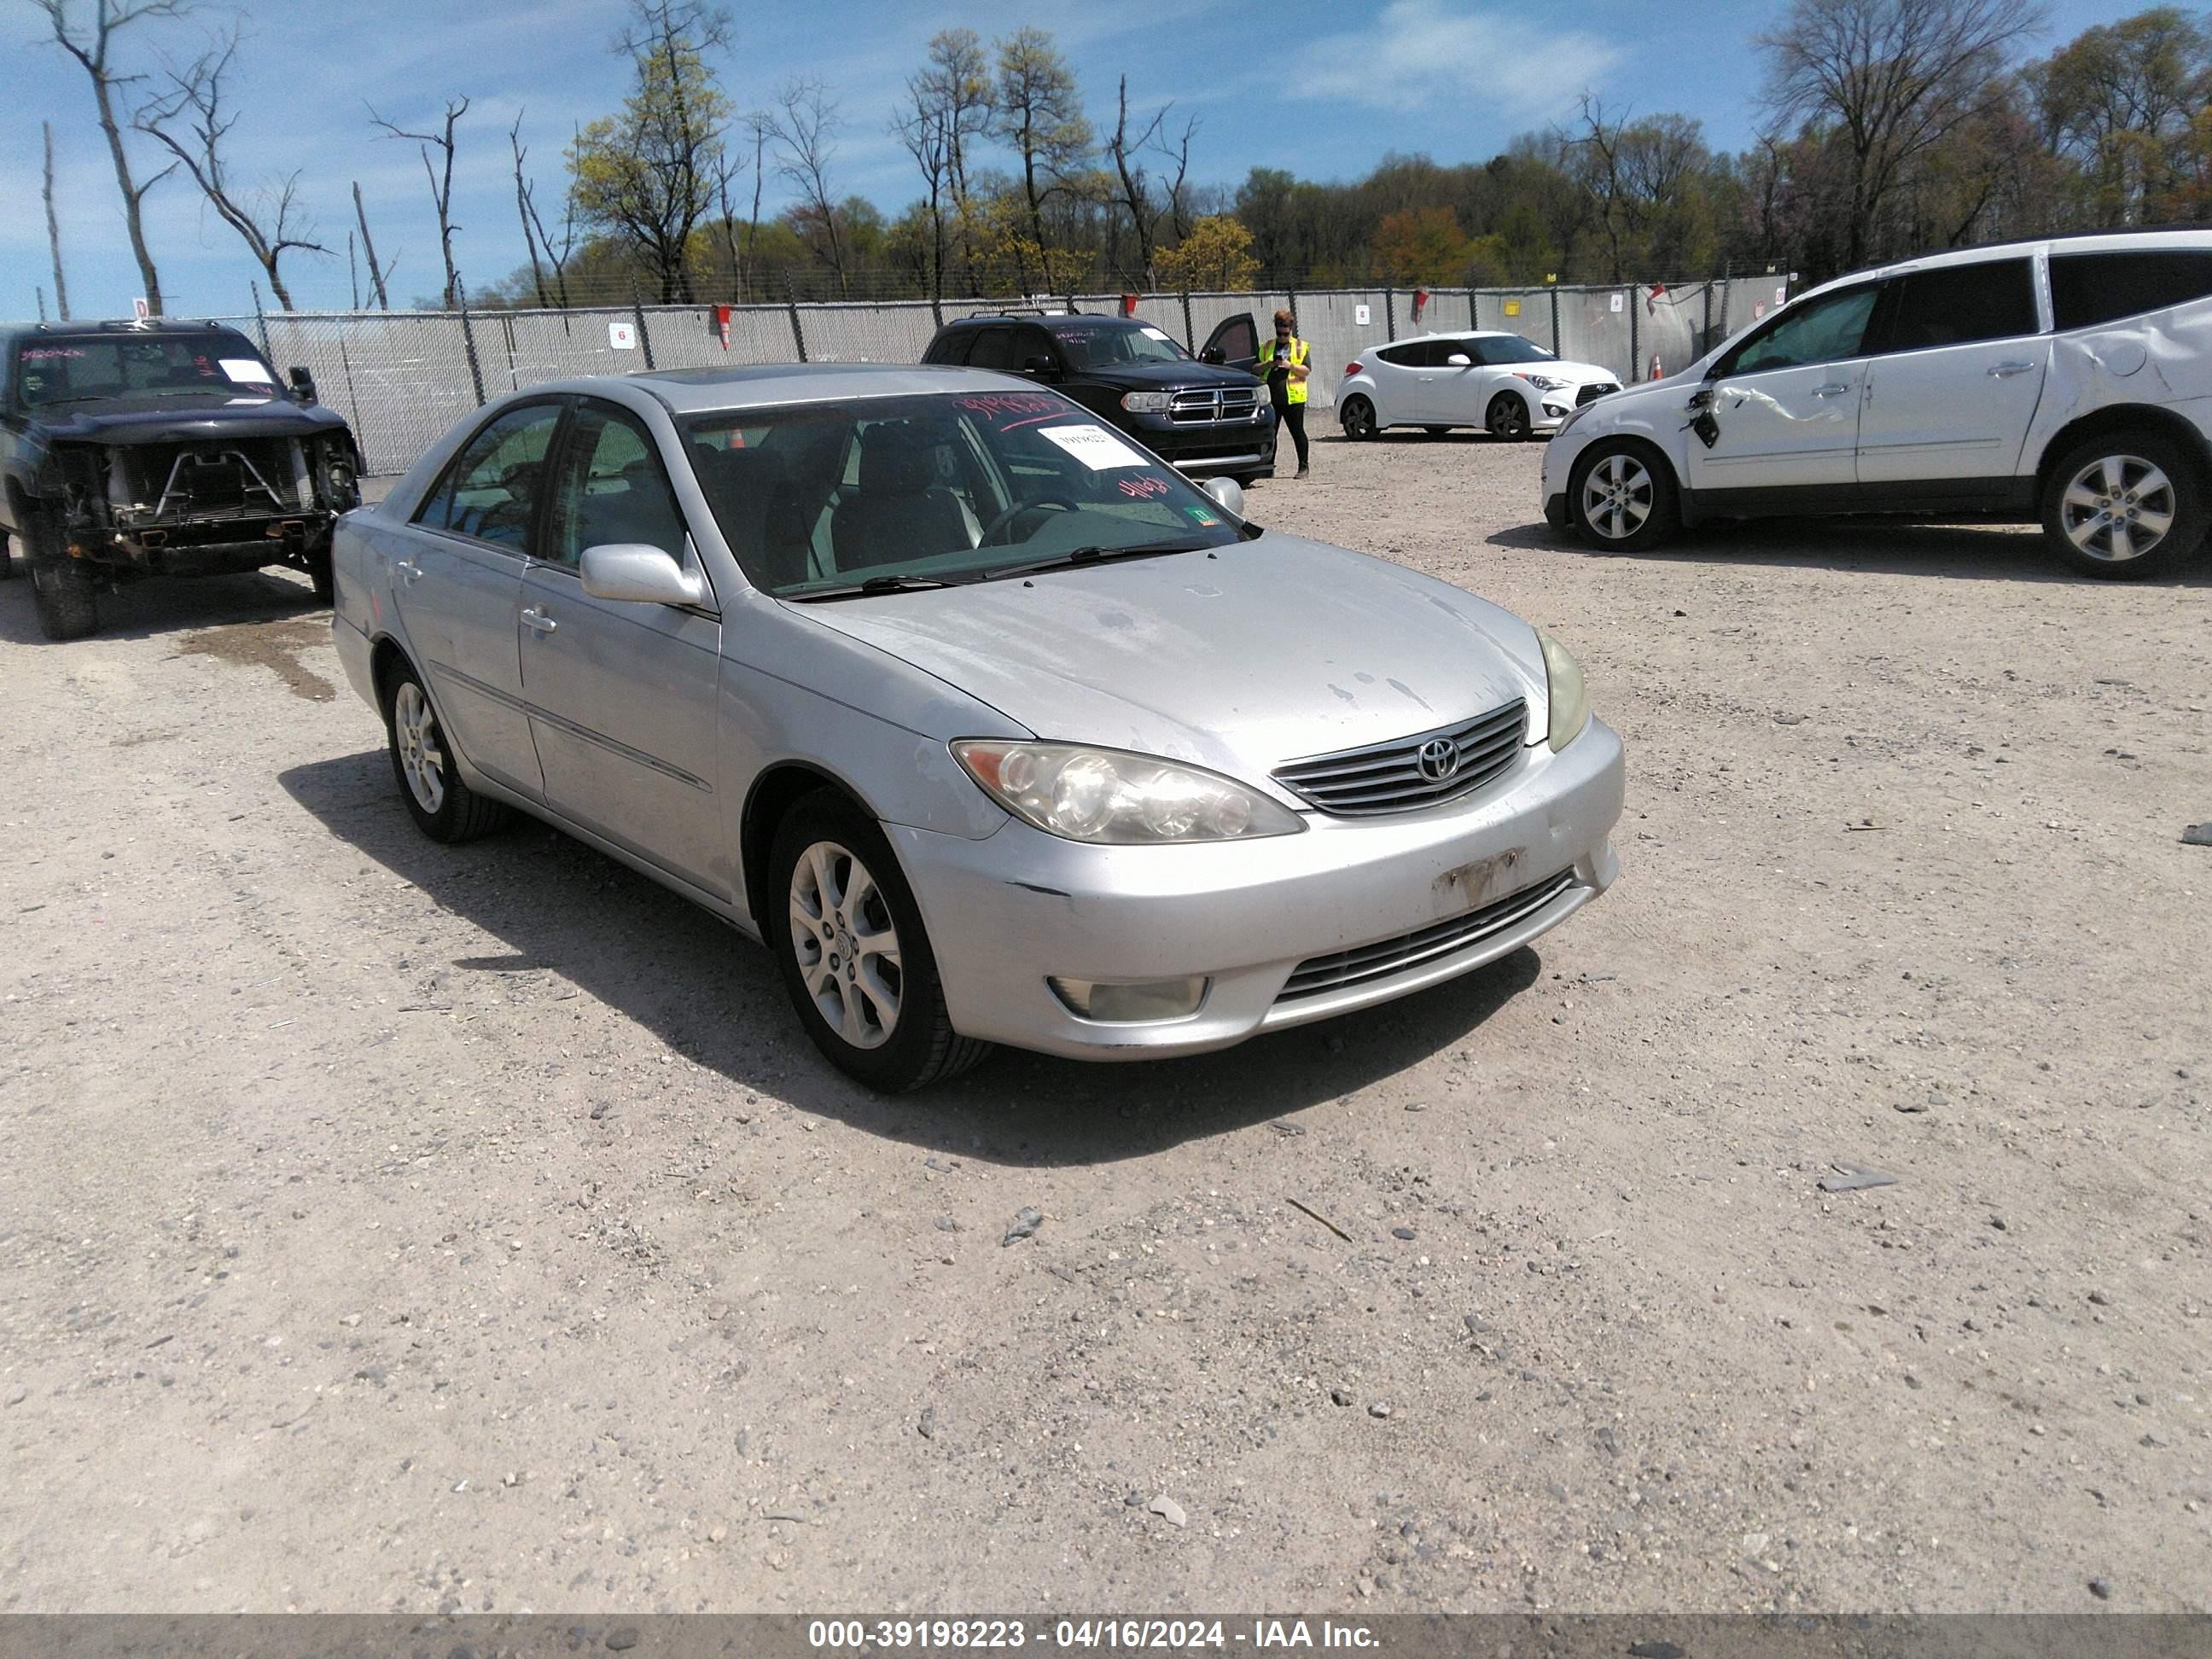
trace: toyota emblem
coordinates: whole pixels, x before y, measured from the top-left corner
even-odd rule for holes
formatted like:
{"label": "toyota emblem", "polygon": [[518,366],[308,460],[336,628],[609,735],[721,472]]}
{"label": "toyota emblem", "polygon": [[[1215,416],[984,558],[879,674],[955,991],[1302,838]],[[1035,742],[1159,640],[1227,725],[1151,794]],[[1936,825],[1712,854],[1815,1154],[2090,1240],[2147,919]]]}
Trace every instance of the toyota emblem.
{"label": "toyota emblem", "polygon": [[1458,769],[1459,757],[1456,744],[1449,738],[1439,738],[1425,742],[1418,752],[1418,765],[1421,776],[1431,781],[1443,781],[1451,777]]}

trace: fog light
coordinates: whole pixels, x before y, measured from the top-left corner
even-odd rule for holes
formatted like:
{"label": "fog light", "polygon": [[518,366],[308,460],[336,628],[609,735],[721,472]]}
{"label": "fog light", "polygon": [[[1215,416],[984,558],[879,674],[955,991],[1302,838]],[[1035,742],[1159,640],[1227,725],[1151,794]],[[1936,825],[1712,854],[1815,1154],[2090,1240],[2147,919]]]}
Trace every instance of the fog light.
{"label": "fog light", "polygon": [[1173,1020],[1194,1015],[1202,1003],[1211,981],[1202,977],[1138,983],[1103,983],[1054,975],[1048,982],[1063,1004],[1078,1017],[1100,1023],[1130,1024]]}
{"label": "fog light", "polygon": [[1547,402],[1543,406],[1545,413],[1549,418],[1559,419],[1563,418],[1570,413],[1569,410],[1564,406]]}

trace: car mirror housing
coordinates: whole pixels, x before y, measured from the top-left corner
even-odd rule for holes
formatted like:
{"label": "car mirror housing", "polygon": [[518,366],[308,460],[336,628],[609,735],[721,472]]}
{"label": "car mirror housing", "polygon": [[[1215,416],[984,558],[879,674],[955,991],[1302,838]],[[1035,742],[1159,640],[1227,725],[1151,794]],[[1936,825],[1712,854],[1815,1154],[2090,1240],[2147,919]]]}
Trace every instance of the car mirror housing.
{"label": "car mirror housing", "polygon": [[1234,479],[1227,477],[1218,477],[1207,480],[1201,487],[1204,493],[1225,511],[1241,521],[1246,518],[1245,497],[1242,486]]}
{"label": "car mirror housing", "polygon": [[1223,349],[1218,346],[1210,346],[1202,349],[1200,355],[1200,361],[1209,364],[1220,365],[1226,363],[1226,355]]}
{"label": "car mirror housing", "polygon": [[1446,359],[1447,366],[1457,368],[1472,367],[1472,361],[1466,354],[1454,353]]}
{"label": "car mirror housing", "polygon": [[682,568],[672,556],[660,548],[640,544],[606,544],[586,548],[580,557],[580,576],[583,591],[591,597],[611,601],[688,606],[703,605],[707,593],[700,574]]}
{"label": "car mirror housing", "polygon": [[1044,378],[1052,378],[1055,373],[1055,368],[1053,359],[1049,356],[1038,355],[1027,357],[1024,362],[1023,369],[1024,373]]}
{"label": "car mirror housing", "polygon": [[319,401],[314,380],[311,371],[304,366],[293,366],[289,372],[289,385],[297,398],[302,404],[313,404]]}

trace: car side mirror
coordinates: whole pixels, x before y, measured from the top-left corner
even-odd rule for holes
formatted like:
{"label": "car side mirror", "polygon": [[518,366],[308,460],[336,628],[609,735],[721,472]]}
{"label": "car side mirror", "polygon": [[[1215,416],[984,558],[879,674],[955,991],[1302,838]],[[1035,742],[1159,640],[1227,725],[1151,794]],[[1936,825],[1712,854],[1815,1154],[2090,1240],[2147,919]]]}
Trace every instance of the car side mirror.
{"label": "car side mirror", "polygon": [[1243,489],[1234,478],[1218,477],[1207,480],[1201,487],[1202,492],[1229,514],[1241,521],[1247,516]]}
{"label": "car side mirror", "polygon": [[1023,372],[1042,378],[1053,378],[1056,372],[1054,361],[1049,356],[1037,355],[1025,358],[1023,364]]}
{"label": "car side mirror", "polygon": [[289,383],[296,398],[303,404],[313,404],[319,401],[314,380],[310,370],[303,366],[294,366],[289,372]]}
{"label": "car side mirror", "polygon": [[1218,346],[1209,346],[1200,352],[1200,361],[1207,364],[1222,365],[1227,362],[1224,349]]}
{"label": "car side mirror", "polygon": [[1449,356],[1446,361],[1447,366],[1456,368],[1463,368],[1472,366],[1472,361],[1467,355],[1455,353]]}
{"label": "car side mirror", "polygon": [[587,596],[611,601],[691,607],[706,603],[705,582],[697,573],[684,569],[669,553],[655,546],[636,544],[605,544],[585,549],[580,560],[581,585]]}

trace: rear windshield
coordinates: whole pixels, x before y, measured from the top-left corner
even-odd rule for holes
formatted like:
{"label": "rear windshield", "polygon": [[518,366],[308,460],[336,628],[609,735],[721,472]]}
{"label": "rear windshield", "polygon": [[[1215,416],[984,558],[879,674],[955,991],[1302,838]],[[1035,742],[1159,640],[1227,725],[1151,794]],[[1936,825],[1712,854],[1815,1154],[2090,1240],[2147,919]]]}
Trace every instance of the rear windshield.
{"label": "rear windshield", "polygon": [[1165,331],[1152,325],[1139,324],[1124,327],[1054,329],[1054,337],[1071,370],[1093,371],[1125,364],[1171,362],[1188,359],[1188,353]]}
{"label": "rear windshield", "polygon": [[73,337],[44,334],[20,338],[15,344],[13,370],[18,401],[26,408],[97,398],[180,396],[270,397],[277,393],[276,378],[259,353],[241,334],[218,330],[191,333],[132,334],[118,332]]}
{"label": "rear windshield", "polygon": [[693,416],[686,424],[687,447],[704,495],[750,581],[769,593],[800,599],[849,592],[872,577],[902,577],[939,583],[988,579],[1016,565],[1139,549],[1162,553],[1229,544],[1239,532],[1214,501],[1164,465],[1056,392],[1016,390],[950,393]]}

